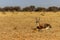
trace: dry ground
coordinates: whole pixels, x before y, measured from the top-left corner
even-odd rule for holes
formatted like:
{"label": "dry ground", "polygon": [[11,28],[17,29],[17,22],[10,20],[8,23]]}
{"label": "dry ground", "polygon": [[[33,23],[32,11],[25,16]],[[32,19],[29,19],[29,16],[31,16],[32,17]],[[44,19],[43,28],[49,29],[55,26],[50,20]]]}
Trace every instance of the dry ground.
{"label": "dry ground", "polygon": [[[0,40],[60,40],[60,12],[57,12],[55,13],[55,12],[5,12],[4,14],[3,12],[0,12]],[[40,21],[41,21],[41,23],[48,23],[51,24],[52,28],[48,30],[40,31],[38,32],[38,31],[33,31],[33,28],[37,26],[35,26],[36,24],[35,24],[35,21],[36,21],[36,16],[37,18],[40,17]],[[5,14],[5,13],[7,13]]]}

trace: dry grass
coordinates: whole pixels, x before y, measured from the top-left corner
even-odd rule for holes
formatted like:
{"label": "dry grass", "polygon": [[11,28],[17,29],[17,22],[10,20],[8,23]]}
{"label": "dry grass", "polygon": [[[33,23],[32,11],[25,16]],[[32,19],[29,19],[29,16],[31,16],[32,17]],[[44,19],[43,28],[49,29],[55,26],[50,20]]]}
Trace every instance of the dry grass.
{"label": "dry grass", "polygon": [[[51,12],[15,12],[15,14],[12,12],[5,12],[7,14],[2,14],[3,12],[0,12],[0,40],[60,40],[60,12],[55,12],[57,13]],[[50,30],[46,30],[38,32],[39,31],[34,31],[32,30],[35,26],[36,28],[35,23],[35,19],[36,17],[40,17],[41,19],[41,23],[50,23],[52,27]],[[42,15],[40,14],[43,13]]]}

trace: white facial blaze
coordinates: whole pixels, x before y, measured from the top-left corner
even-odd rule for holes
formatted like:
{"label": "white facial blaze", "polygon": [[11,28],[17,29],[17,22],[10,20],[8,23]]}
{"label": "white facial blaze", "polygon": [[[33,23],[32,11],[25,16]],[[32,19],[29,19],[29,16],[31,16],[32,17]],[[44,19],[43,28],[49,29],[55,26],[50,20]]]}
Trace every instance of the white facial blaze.
{"label": "white facial blaze", "polygon": [[45,28],[45,29],[49,29],[49,26]]}

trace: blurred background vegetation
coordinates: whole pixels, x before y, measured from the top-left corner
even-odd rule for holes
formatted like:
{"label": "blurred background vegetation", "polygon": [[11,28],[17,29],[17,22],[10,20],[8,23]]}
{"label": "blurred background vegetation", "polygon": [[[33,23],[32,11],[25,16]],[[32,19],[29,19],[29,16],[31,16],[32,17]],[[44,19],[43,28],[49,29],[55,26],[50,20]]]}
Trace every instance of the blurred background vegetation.
{"label": "blurred background vegetation", "polygon": [[54,12],[60,11],[60,7],[52,6],[47,8],[43,7],[35,7],[34,5],[30,5],[32,6],[29,6],[22,8],[20,6],[16,6],[12,7],[13,6],[8,6],[1,8],[3,7],[0,7],[0,11],[4,12],[5,11],[9,11],[14,12],[12,11],[24,12],[24,11],[33,12],[31,11],[39,12],[43,11],[44,13],[44,11],[49,12],[53,11]]}

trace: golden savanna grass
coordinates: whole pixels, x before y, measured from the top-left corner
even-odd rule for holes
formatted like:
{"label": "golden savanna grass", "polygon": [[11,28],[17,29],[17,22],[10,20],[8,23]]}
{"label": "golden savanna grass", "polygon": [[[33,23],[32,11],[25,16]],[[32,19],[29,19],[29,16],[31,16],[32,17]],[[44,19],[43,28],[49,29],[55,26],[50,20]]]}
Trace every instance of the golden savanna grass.
{"label": "golden savanna grass", "polygon": [[[60,40],[60,12],[0,12],[0,40]],[[33,31],[33,28],[36,27],[35,20],[36,22],[36,17],[39,18],[40,16],[40,23],[47,23],[51,24],[52,28],[48,30],[38,31]]]}

